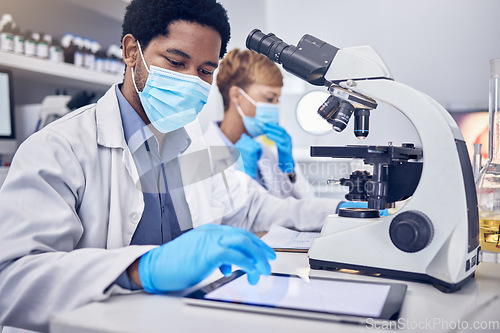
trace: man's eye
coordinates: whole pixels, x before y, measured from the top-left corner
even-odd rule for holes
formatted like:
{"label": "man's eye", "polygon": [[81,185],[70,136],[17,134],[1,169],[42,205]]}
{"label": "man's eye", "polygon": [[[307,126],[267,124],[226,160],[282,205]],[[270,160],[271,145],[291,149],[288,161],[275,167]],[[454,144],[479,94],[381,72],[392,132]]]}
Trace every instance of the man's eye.
{"label": "man's eye", "polygon": [[210,71],[205,69],[201,69],[199,70],[202,75],[212,75],[213,73],[213,71]]}
{"label": "man's eye", "polygon": [[168,61],[174,66],[181,66],[184,65],[180,62],[176,61],[172,59],[167,58]]}

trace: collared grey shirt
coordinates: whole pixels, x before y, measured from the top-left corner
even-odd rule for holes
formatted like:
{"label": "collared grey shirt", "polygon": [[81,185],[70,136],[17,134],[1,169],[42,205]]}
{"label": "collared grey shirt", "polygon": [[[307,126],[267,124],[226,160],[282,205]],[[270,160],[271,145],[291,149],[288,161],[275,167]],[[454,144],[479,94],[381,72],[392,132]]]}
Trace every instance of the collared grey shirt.
{"label": "collared grey shirt", "polygon": [[[150,128],[146,125],[124,97],[117,86],[117,93],[125,136],[128,145],[137,168],[145,201],[145,208],[141,220],[133,238],[133,244],[141,244],[145,242],[134,242],[134,238],[138,240],[144,238],[137,234],[154,232],[159,218],[167,219],[176,216],[181,232],[192,229],[192,222],[188,205],[185,198],[178,158],[189,146],[191,141],[185,129],[181,128],[165,134],[163,147],[161,153],[159,143]],[[160,241],[147,242],[147,245],[160,245],[172,239],[179,235],[171,235],[170,239],[165,233]],[[170,195],[174,210],[166,211],[165,197]],[[159,238],[150,236],[145,238],[153,240]],[[147,220],[150,223],[142,223]]]}
{"label": "collared grey shirt", "polygon": [[[193,227],[191,216],[184,192],[178,157],[189,147],[191,140],[185,129],[181,128],[165,134],[163,146],[160,153],[160,145],[152,131],[143,121],[124,97],[117,85],[116,90],[126,142],[130,150],[140,178],[140,187],[143,193],[145,206],[141,219],[131,241],[131,245],[160,245],[173,239]],[[132,289],[127,281],[123,281],[125,273],[116,281],[120,286]]]}

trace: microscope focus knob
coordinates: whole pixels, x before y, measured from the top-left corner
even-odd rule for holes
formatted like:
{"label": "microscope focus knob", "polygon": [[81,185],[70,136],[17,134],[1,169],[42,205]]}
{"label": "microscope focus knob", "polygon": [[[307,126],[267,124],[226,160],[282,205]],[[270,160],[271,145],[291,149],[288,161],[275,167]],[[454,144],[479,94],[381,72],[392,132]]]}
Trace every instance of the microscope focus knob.
{"label": "microscope focus knob", "polygon": [[394,245],[399,249],[405,252],[411,252],[409,253],[417,252],[425,248],[431,241],[433,237],[434,231],[432,223],[426,215],[418,211],[406,211],[396,216],[392,221],[389,229],[390,237]]}

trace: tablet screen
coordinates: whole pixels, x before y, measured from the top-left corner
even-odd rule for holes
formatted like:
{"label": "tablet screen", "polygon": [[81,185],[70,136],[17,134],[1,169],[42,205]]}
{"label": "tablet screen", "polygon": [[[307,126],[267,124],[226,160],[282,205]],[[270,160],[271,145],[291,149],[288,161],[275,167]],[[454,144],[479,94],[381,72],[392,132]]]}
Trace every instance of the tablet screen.
{"label": "tablet screen", "polygon": [[311,279],[307,281],[299,277],[292,277],[273,275],[269,276],[261,276],[258,284],[253,286],[248,283],[246,276],[242,276],[209,293],[204,297],[223,301],[249,303],[288,308],[296,308],[300,305],[299,309],[371,317],[379,317],[381,313],[389,292],[390,286],[384,285],[321,279]]}
{"label": "tablet screen", "polygon": [[232,276],[223,278],[186,296],[190,304],[231,308],[231,304],[253,311],[262,311],[270,312],[277,309],[329,315],[396,320],[398,316],[406,291],[406,284],[370,282],[342,279],[330,279],[313,277],[305,278],[293,275],[275,273],[270,276],[261,276],[259,282],[255,285],[249,285],[245,272],[235,271]]}

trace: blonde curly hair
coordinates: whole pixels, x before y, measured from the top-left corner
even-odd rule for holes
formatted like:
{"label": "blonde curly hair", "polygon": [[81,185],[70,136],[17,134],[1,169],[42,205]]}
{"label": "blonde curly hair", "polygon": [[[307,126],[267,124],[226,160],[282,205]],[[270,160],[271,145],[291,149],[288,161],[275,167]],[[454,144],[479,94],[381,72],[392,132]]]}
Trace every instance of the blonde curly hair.
{"label": "blonde curly hair", "polygon": [[245,89],[252,84],[259,84],[276,87],[283,87],[283,76],[278,66],[266,57],[250,50],[245,50],[233,49],[220,61],[216,83],[223,98],[224,110],[228,109],[230,105],[229,90],[232,86],[236,86]]}

